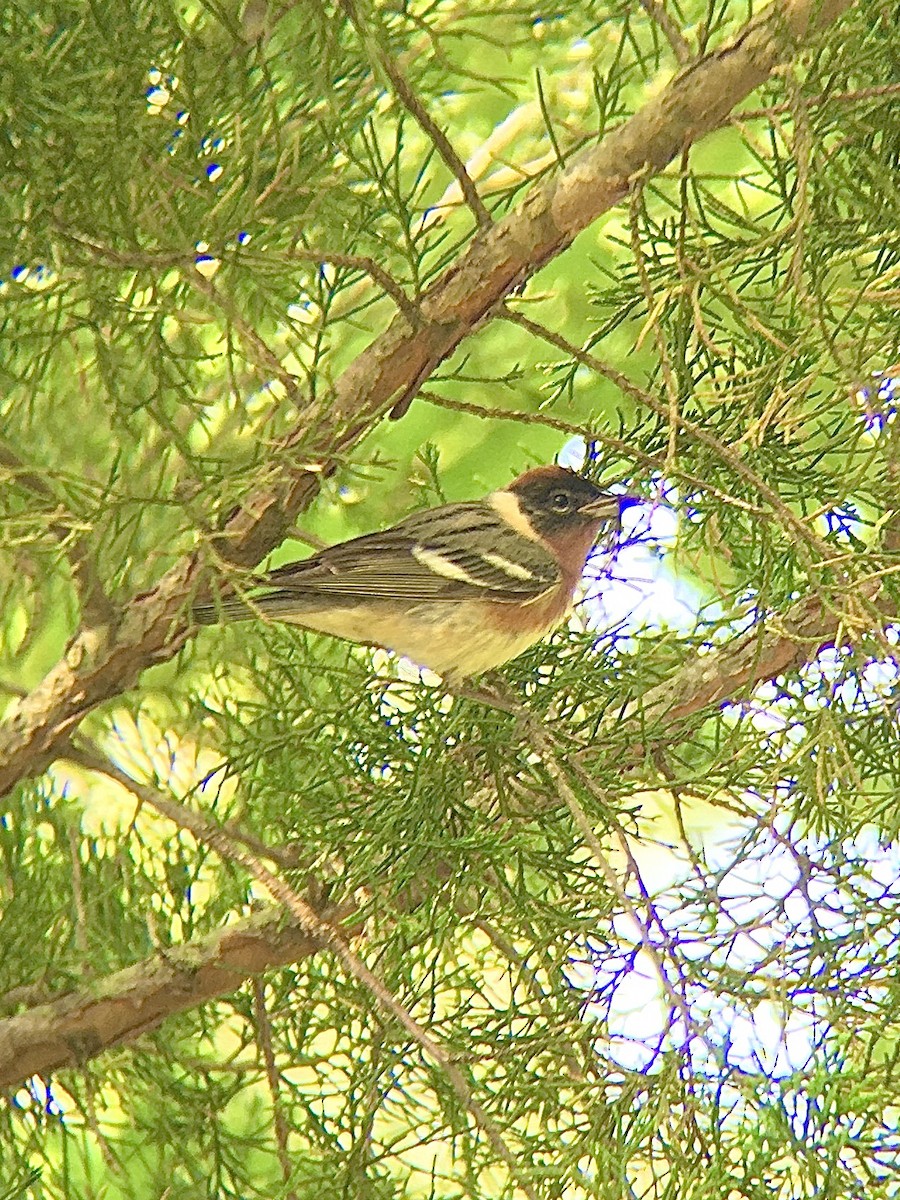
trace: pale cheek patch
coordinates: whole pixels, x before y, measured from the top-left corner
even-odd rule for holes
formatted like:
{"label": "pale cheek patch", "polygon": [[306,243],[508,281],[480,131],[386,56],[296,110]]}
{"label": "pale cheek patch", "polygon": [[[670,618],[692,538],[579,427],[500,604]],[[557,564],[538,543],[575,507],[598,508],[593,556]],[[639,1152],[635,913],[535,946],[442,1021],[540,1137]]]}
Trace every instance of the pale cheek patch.
{"label": "pale cheek patch", "polygon": [[479,556],[487,563],[512,578],[520,580],[529,580],[534,578],[534,573],[519,563],[513,561],[501,555],[493,553],[483,553]]}
{"label": "pale cheek patch", "polygon": [[482,583],[451,559],[437,552],[429,550],[421,546],[414,546],[411,553],[414,559],[433,573],[441,577],[466,583],[475,586],[484,587]]}
{"label": "pale cheek patch", "polygon": [[533,530],[529,521],[521,509],[518,498],[511,491],[499,490],[490,495],[487,500],[498,514],[505,519],[512,528],[517,532],[533,541],[542,541]]}

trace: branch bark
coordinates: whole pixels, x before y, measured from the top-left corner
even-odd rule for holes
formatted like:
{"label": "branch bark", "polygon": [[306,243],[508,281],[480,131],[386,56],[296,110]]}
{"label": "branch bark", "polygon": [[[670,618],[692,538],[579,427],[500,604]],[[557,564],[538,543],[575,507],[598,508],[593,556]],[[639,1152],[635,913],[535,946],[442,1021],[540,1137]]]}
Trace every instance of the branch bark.
{"label": "branch bark", "polygon": [[[222,539],[223,554],[239,565],[254,565],[282,539],[298,513],[316,496],[322,475],[334,471],[343,456],[392,404],[403,406],[427,376],[516,288],[572,243],[577,234],[626,196],[634,180],[660,172],[691,143],[726,122],[732,109],[803,45],[804,40],[836,19],[851,0],[781,0],[746,25],[735,40],[689,65],[633,116],[557,174],[533,186],[518,209],[489,229],[481,231],[423,297],[420,324],[414,329],[402,314],[356,358],[335,384],[327,411],[305,410],[283,449],[302,448],[302,462],[316,462],[315,471],[285,463],[274,486],[257,493],[230,521]],[[117,629],[80,629],[63,657],[31,694],[18,702],[0,731],[0,796],[26,775],[39,773],[53,759],[84,715],[102,702],[132,687],[146,666],[171,658],[189,637],[181,614],[199,583],[199,560],[194,554],[171,570],[152,591],[134,599]]]}
{"label": "branch bark", "polygon": [[148,959],[110,975],[94,984],[0,1022],[0,1088],[13,1087],[34,1075],[81,1064],[105,1050],[158,1027],[168,1017],[236,990],[247,978],[271,968],[300,960],[320,950],[320,943],[274,907],[199,940],[155,954]]}
{"label": "branch bark", "polygon": [[[827,606],[817,596],[798,601],[779,621],[770,620],[767,626],[754,628],[726,648],[692,660],[671,678],[648,690],[640,700],[639,722],[651,740],[658,740],[658,729],[663,728],[671,735],[677,723],[715,705],[745,698],[757,686],[812,661],[819,652],[839,639],[842,627],[848,641],[852,633],[842,615]],[[861,586],[855,598],[864,602],[874,601],[880,590],[880,582]],[[882,617],[887,621],[892,615],[885,609]]]}

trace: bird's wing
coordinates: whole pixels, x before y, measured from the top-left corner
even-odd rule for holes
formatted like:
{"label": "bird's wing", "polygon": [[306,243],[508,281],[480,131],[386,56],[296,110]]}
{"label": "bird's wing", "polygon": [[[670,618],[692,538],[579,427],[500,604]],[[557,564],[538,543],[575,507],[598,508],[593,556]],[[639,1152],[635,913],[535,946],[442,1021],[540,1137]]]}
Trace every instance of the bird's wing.
{"label": "bird's wing", "polygon": [[386,531],[356,538],[319,552],[308,559],[278,568],[267,577],[266,584],[279,590],[261,601],[294,596],[355,599],[424,601],[435,600],[490,599],[503,602],[522,602],[539,597],[560,581],[561,573],[555,557],[540,543],[517,533],[489,504],[474,502],[448,505],[415,514]]}

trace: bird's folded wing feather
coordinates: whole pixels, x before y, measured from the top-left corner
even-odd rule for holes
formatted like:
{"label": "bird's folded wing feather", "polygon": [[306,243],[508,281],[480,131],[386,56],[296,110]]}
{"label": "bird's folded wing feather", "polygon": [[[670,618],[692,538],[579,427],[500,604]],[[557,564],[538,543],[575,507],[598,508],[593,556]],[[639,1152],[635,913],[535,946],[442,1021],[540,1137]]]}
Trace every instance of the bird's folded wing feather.
{"label": "bird's folded wing feather", "polygon": [[478,598],[520,603],[543,595],[560,580],[560,570],[554,557],[541,543],[525,537],[500,518],[490,505],[477,502],[448,505],[409,517],[391,529],[353,539],[322,551],[306,560],[277,569],[267,577],[266,584],[279,589],[260,601],[292,596],[380,600],[457,600]]}

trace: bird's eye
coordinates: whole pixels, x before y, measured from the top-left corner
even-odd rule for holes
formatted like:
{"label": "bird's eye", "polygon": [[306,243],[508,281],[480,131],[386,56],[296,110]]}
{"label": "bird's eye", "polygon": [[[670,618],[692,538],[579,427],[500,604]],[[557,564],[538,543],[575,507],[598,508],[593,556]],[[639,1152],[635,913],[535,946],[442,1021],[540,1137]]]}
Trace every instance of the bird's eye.
{"label": "bird's eye", "polygon": [[551,497],[551,506],[555,511],[560,513],[569,511],[571,504],[570,498],[566,493],[558,492]]}

